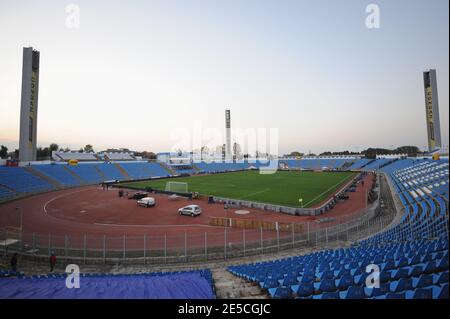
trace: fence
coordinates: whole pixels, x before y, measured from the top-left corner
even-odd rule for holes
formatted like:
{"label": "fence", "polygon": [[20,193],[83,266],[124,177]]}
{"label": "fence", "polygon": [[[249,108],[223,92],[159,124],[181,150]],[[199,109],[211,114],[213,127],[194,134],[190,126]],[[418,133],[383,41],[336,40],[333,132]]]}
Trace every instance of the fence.
{"label": "fence", "polygon": [[218,232],[188,233],[155,235],[129,236],[125,234],[119,237],[115,237],[104,235],[88,235],[76,236],[30,233],[22,233],[19,238],[8,229],[0,229],[0,247],[5,255],[12,252],[20,252],[24,258],[48,258],[51,252],[55,253],[59,259],[81,263],[99,264],[104,263],[138,263],[149,264],[182,263],[204,261],[223,260],[261,254],[262,255],[288,249],[322,245],[329,245],[341,241],[352,242],[369,236],[386,227],[393,220],[393,214],[381,214],[377,204],[370,209],[365,211],[358,216],[344,216],[338,220],[323,219],[317,222],[295,223],[281,227],[265,227],[261,225],[256,225],[252,228],[247,227],[238,220],[230,221]]}

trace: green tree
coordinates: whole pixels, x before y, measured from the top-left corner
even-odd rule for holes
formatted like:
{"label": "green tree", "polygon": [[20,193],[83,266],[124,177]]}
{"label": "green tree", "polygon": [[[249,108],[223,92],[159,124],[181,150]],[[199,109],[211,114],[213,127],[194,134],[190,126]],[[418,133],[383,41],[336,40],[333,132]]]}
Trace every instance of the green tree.
{"label": "green tree", "polygon": [[45,160],[49,158],[51,153],[50,152],[48,147],[42,148],[43,147],[38,147],[36,152],[36,156],[38,160]]}
{"label": "green tree", "polygon": [[50,144],[49,149],[51,155],[52,151],[57,151],[59,148],[58,144],[54,143]]}
{"label": "green tree", "polygon": [[87,144],[84,148],[84,152],[88,153],[93,152],[94,152],[93,146],[91,144]]}
{"label": "green tree", "polygon": [[145,152],[145,157],[148,159],[156,159],[157,157],[155,153],[150,151],[149,152]]}
{"label": "green tree", "polygon": [[378,148],[369,148],[365,150],[361,152],[361,153],[365,155],[365,157],[371,159],[375,159],[377,155],[387,155],[392,154],[392,151],[388,149]]}
{"label": "green tree", "polygon": [[6,158],[8,153],[8,148],[6,146],[2,145],[1,144],[0,151],[0,158]]}
{"label": "green tree", "polygon": [[156,159],[156,154],[154,152],[148,151],[139,152],[135,151],[136,152],[132,152],[134,156],[141,156],[142,158],[149,159]]}
{"label": "green tree", "polygon": [[289,156],[296,157],[300,157],[304,155],[303,153],[296,151],[294,151],[290,153]]}
{"label": "green tree", "polygon": [[329,151],[321,153],[320,152],[319,156],[330,156],[333,154]]}
{"label": "green tree", "polygon": [[401,146],[394,150],[394,153],[401,154],[408,154],[406,155],[411,156],[413,157],[418,155],[416,154],[420,154],[420,149],[416,146]]}
{"label": "green tree", "polygon": [[209,153],[209,149],[208,146],[202,146],[200,152],[201,162],[203,159],[203,154],[207,154]]}

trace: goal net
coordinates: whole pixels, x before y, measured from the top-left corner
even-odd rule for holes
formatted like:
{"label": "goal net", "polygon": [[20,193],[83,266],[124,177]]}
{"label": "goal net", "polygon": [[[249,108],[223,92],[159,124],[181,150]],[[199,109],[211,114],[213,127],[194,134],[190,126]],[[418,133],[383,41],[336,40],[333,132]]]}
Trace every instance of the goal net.
{"label": "goal net", "polygon": [[188,183],[182,182],[167,182],[166,185],[165,191],[172,192],[183,193],[187,193],[188,191]]}

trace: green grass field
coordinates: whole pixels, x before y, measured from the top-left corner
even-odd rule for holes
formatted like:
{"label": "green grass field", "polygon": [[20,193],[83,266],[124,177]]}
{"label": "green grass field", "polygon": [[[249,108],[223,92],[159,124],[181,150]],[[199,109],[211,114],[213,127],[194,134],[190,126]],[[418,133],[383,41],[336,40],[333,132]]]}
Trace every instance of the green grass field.
{"label": "green grass field", "polygon": [[341,186],[350,180],[354,173],[346,172],[307,172],[279,171],[274,174],[268,175],[263,175],[256,171],[245,171],[239,172],[196,176],[150,181],[146,181],[126,183],[122,185],[140,188],[152,187],[156,189],[164,190],[168,181],[188,183],[188,192],[197,192],[203,195],[211,195],[235,199],[249,200],[259,202],[276,204],[294,207],[300,207],[299,198],[303,198],[303,207],[311,207],[320,203],[330,196]]}

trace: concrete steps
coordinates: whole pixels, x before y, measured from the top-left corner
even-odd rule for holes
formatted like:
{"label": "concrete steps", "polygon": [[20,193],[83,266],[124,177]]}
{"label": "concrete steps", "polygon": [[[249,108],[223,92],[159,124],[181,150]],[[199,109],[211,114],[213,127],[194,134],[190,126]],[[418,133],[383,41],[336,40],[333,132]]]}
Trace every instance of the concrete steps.
{"label": "concrete steps", "polygon": [[178,173],[169,167],[167,164],[161,162],[159,163],[158,163],[163,169],[171,175],[178,175]]}
{"label": "concrete steps", "polygon": [[125,178],[129,180],[132,179],[123,167],[118,163],[114,163],[116,162],[113,163],[116,167],[121,173],[121,174],[125,176]]}
{"label": "concrete steps", "polygon": [[56,188],[61,188],[64,186],[56,180],[44,174],[30,166],[24,166],[23,168],[30,173],[46,181],[50,184]]}
{"label": "concrete steps", "polygon": [[17,191],[10,187],[6,185],[2,184],[0,184],[0,187],[8,190],[11,192],[13,192],[15,194],[19,194]]}
{"label": "concrete steps", "polygon": [[340,167],[339,168],[343,170],[346,170],[352,166],[356,161],[357,160],[352,160],[354,161],[346,162]]}
{"label": "concrete steps", "polygon": [[81,177],[71,170],[65,165],[63,165],[64,169],[74,177],[80,184],[81,185],[87,184]]}
{"label": "concrete steps", "polygon": [[359,168],[358,169],[360,170],[372,163],[376,161],[376,159],[373,159],[369,161],[363,165]]}
{"label": "concrete steps", "polygon": [[95,164],[94,166],[95,170],[98,172],[101,177],[102,177],[103,181],[107,180],[106,176],[104,174]]}
{"label": "concrete steps", "polygon": [[247,299],[268,299],[268,295],[261,289],[257,283],[246,281],[245,279],[235,276],[229,272],[224,268],[215,268],[217,269],[212,269],[212,273],[215,285],[216,292],[217,298],[222,299],[232,299],[236,298]]}

